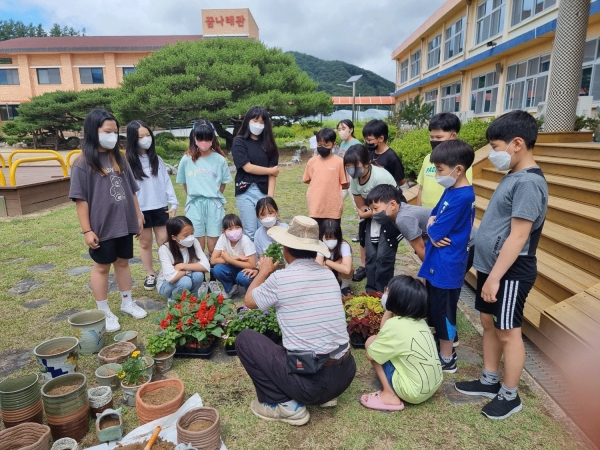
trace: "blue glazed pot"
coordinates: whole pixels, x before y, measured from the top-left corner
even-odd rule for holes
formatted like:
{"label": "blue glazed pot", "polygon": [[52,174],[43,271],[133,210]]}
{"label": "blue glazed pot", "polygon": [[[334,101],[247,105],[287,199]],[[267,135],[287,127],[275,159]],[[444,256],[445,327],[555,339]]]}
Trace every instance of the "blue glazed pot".
{"label": "blue glazed pot", "polygon": [[79,347],[79,339],[72,337],[59,337],[47,341],[35,347],[33,352],[36,357],[45,381],[46,382],[63,375],[76,373],[77,366]]}
{"label": "blue glazed pot", "polygon": [[104,346],[104,339],[106,331],[106,315],[104,311],[98,310],[87,310],[75,314],[69,317],[68,321],[71,326],[73,333],[80,341],[80,354],[87,355],[99,352]]}

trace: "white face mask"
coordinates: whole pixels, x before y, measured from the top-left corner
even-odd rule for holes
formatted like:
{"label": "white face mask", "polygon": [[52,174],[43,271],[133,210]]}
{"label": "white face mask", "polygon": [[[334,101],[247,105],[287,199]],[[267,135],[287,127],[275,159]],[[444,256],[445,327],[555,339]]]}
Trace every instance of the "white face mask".
{"label": "white face mask", "polygon": [[104,149],[109,150],[113,150],[118,140],[118,136],[117,133],[99,133],[99,143]]}
{"label": "white face mask", "polygon": [[180,245],[184,246],[185,247],[192,247],[194,243],[195,239],[196,238],[192,235],[190,235],[185,238],[178,241]]}
{"label": "white face mask", "polygon": [[276,225],[277,221],[277,217],[275,216],[269,216],[260,220],[261,224],[266,228],[270,228]]}
{"label": "white face mask", "polygon": [[152,143],[152,138],[149,136],[148,136],[138,140],[138,146],[141,148],[146,150],[149,149]]}
{"label": "white face mask", "polygon": [[323,243],[327,246],[329,250],[333,250],[337,245],[338,241],[334,239],[332,240],[323,240]]}
{"label": "white face mask", "polygon": [[264,128],[264,124],[250,122],[249,125],[250,132],[254,135],[258,136],[263,132]]}
{"label": "white face mask", "polygon": [[381,298],[381,302],[384,309],[386,309],[386,305],[388,297],[388,294],[386,293],[384,293]]}
{"label": "white face mask", "polygon": [[448,175],[440,176],[436,176],[435,178],[436,182],[445,188],[449,188],[455,185],[457,179],[450,176],[456,169],[456,166]]}
{"label": "white face mask", "polygon": [[513,141],[511,141],[508,145],[505,151],[496,151],[492,149],[488,157],[489,159],[498,171],[505,171],[510,169],[511,158],[514,154],[514,151],[512,155],[508,154],[508,150]]}
{"label": "white face mask", "polygon": [[348,129],[344,129],[342,130],[338,130],[338,134],[339,134],[341,140],[346,140],[350,136],[350,132]]}

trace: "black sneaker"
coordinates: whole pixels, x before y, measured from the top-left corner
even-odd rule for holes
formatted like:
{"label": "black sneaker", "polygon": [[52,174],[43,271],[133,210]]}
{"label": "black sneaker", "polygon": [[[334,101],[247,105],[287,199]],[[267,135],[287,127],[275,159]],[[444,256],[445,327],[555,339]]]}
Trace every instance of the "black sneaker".
{"label": "black sneaker", "polygon": [[466,395],[478,396],[482,396],[490,398],[495,398],[500,390],[501,386],[499,382],[492,385],[488,385],[481,383],[480,379],[475,380],[455,383],[455,389],[459,392]]}
{"label": "black sneaker", "polygon": [[456,363],[457,359],[455,355],[455,353],[454,352],[452,358],[450,362],[445,362],[440,356],[440,362],[442,366],[442,371],[446,373],[456,373],[457,371],[457,367]]}
{"label": "black sneaker", "polygon": [[494,399],[482,408],[482,414],[490,419],[497,420],[505,419],[511,415],[522,410],[522,403],[517,393],[515,400],[508,400],[501,394],[497,394]]}
{"label": "black sneaker", "polygon": [[366,276],[366,270],[363,266],[359,266],[356,270],[352,279],[354,281],[358,282],[363,280]]}
{"label": "black sneaker", "polygon": [[144,282],[144,288],[147,290],[153,290],[156,286],[156,276],[154,275],[147,275]]}
{"label": "black sneaker", "polygon": [[360,242],[360,239],[358,235],[354,235],[356,236],[353,236],[351,240],[356,243],[356,242]]}

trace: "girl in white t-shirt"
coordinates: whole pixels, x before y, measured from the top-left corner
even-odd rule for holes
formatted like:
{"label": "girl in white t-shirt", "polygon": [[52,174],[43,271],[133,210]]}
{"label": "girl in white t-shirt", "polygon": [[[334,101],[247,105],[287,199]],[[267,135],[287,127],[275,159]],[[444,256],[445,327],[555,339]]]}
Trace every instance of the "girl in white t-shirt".
{"label": "girl in white t-shirt", "polygon": [[317,262],[333,271],[341,284],[341,291],[343,296],[350,295],[350,285],[354,272],[352,257],[352,252],[349,243],[343,240],[340,224],[336,220],[328,219],[320,225],[320,238],[330,250],[330,258],[326,258],[320,253],[317,254]]}
{"label": "girl in white t-shirt", "polygon": [[170,303],[173,299],[173,294],[181,294],[185,289],[195,295],[204,280],[204,274],[208,272],[210,267],[208,260],[202,250],[198,241],[195,237],[192,222],[186,216],[178,216],[168,220],[166,224],[167,242],[159,247],[158,254],[162,268],[158,276],[157,288],[160,295],[167,298]]}
{"label": "girl in white t-shirt", "polygon": [[226,298],[230,298],[237,290],[238,285],[247,288],[251,283],[251,279],[242,271],[256,266],[256,249],[254,244],[248,236],[243,233],[242,221],[236,214],[227,214],[223,220],[223,233],[218,239],[211,257],[212,270],[212,274],[215,279],[221,282],[225,291],[222,295]]}

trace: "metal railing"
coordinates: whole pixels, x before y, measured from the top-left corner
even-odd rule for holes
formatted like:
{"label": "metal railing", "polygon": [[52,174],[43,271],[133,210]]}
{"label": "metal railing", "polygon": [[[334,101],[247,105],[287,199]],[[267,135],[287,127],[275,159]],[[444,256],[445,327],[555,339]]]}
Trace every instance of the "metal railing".
{"label": "metal railing", "polygon": [[[63,173],[63,177],[68,177],[68,170],[66,165],[61,155],[57,153],[57,155],[46,156],[42,157],[30,157],[22,158],[17,160],[12,164],[10,164],[9,182],[11,186],[16,186],[16,171],[19,165],[25,163],[47,161],[58,161],[61,166]],[[10,156],[9,158],[9,164],[10,162]]]}
{"label": "metal railing", "polygon": [[8,168],[11,168],[13,164],[12,162],[13,156],[20,153],[33,154],[49,154],[53,155],[58,158],[60,158],[59,162],[64,161],[61,155],[57,152],[53,150],[43,149],[18,149],[20,150],[15,150],[10,153],[8,159]]}
{"label": "metal railing", "polygon": [[71,168],[71,163],[70,161],[72,156],[78,153],[82,153],[80,149],[76,149],[71,151],[67,154],[67,155],[65,159],[67,167]]}

